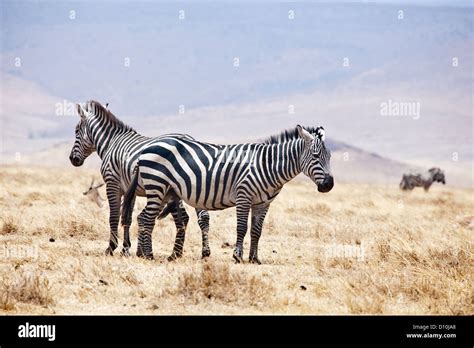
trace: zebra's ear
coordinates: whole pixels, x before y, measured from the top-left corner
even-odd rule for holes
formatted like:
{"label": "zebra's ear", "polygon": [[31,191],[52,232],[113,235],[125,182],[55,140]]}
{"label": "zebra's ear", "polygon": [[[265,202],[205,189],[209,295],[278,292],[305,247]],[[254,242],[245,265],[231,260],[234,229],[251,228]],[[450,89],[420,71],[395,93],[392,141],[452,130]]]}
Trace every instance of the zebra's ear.
{"label": "zebra's ear", "polygon": [[318,127],[317,132],[318,137],[323,141],[325,141],[325,131],[323,127]]}
{"label": "zebra's ear", "polygon": [[86,117],[84,113],[84,111],[81,104],[77,103],[76,106],[77,107],[77,111],[79,115],[82,119],[85,119]]}
{"label": "zebra's ear", "polygon": [[301,126],[299,125],[297,125],[297,129],[300,137],[304,139],[305,143],[309,143],[313,141],[314,139],[314,137],[307,131]]}

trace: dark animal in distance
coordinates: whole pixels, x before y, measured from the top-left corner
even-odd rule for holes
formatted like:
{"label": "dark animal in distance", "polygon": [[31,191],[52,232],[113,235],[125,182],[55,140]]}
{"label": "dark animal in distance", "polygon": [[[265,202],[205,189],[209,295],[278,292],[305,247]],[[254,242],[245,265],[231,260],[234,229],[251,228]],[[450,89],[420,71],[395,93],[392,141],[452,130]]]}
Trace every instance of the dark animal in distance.
{"label": "dark animal in distance", "polygon": [[445,185],[446,181],[444,172],[438,167],[430,168],[426,174],[404,174],[401,181],[399,186],[401,190],[412,190],[416,187],[423,187],[426,192],[428,191],[431,186],[434,182],[439,182]]}

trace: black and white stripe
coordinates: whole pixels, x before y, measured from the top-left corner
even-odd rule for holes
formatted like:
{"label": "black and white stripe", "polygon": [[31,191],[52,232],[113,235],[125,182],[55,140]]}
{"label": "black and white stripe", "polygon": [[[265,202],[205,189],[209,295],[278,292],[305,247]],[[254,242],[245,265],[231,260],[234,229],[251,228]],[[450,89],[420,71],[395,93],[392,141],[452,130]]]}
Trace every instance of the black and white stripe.
{"label": "black and white stripe", "polygon": [[157,217],[165,203],[182,200],[197,209],[218,210],[236,206],[237,212],[237,241],[233,256],[240,263],[243,255],[243,241],[247,230],[248,214],[252,212],[251,225],[251,234],[250,261],[258,263],[258,244],[264,219],[270,204],[279,193],[283,185],[302,172],[316,184],[320,192],[329,192],[333,186],[333,179],[330,169],[330,153],[324,143],[324,131],[323,127],[305,129],[298,125],[295,129],[270,137],[266,142],[231,145],[215,145],[201,142],[185,137],[168,137],[149,144],[139,156],[136,175],[124,199],[123,214],[127,215],[136,190],[145,190],[147,201],[146,208],[138,215],[139,237],[137,255],[152,258],[151,232]]}
{"label": "black and white stripe", "polygon": [[[192,141],[192,137],[175,134],[154,138],[144,137],[118,119],[107,109],[97,101],[90,101],[84,104],[77,104],[77,110],[81,118],[75,129],[76,137],[75,142],[70,154],[70,161],[75,166],[81,166],[86,158],[96,150],[102,160],[101,171],[105,184],[110,210],[109,222],[110,226],[110,239],[106,253],[111,255],[118,245],[118,227],[120,215],[121,199],[124,193],[129,186],[138,157],[144,148],[157,140],[171,136],[175,138],[185,137]],[[177,232],[175,245],[170,260],[182,255],[186,226],[189,218],[181,201],[176,201],[165,209],[159,218],[171,213],[176,224]],[[196,210],[200,227],[202,231],[203,244],[202,257],[209,256],[210,252],[208,243],[209,215],[207,211]],[[129,232],[131,215],[124,222],[124,237],[122,254],[128,255],[130,246]],[[138,190],[136,195],[144,195],[144,190]],[[131,201],[131,210],[135,201]]]}

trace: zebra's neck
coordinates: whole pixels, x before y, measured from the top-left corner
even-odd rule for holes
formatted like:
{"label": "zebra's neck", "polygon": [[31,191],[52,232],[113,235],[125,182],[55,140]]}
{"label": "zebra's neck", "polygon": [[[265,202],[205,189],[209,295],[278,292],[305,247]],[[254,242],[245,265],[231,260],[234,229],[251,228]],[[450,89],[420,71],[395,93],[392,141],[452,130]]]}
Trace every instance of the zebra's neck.
{"label": "zebra's neck", "polygon": [[89,125],[90,129],[90,133],[93,143],[100,158],[103,159],[110,145],[114,140],[118,136],[125,133],[130,132],[137,133],[129,128],[119,124],[109,121],[111,120],[98,119],[94,119],[96,120],[91,120]]}
{"label": "zebra's neck", "polygon": [[255,162],[253,163],[258,163],[260,175],[270,188],[281,189],[284,184],[288,182],[301,173],[300,158],[304,149],[304,142],[301,138],[293,140],[281,143],[265,145],[256,153]]}

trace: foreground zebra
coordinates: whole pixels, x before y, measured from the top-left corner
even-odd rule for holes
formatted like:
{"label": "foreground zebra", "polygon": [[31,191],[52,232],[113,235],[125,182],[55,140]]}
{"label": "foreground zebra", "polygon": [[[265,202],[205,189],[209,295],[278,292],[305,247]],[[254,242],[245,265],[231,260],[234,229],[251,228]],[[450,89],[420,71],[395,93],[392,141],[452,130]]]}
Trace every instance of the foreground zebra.
{"label": "foreground zebra", "polygon": [[443,171],[439,168],[434,167],[430,169],[425,175],[419,174],[404,174],[401,181],[399,185],[401,190],[412,190],[416,187],[423,187],[426,192],[428,191],[433,182],[439,182],[445,185],[445,176]]}
{"label": "foreground zebra", "polygon": [[[75,166],[81,166],[89,155],[96,151],[102,160],[101,173],[106,186],[106,191],[110,209],[109,219],[111,234],[106,254],[112,255],[118,244],[118,227],[120,215],[120,206],[122,196],[130,184],[132,173],[140,153],[147,145],[161,138],[151,138],[140,135],[136,131],[119,120],[105,107],[95,101],[90,101],[82,105],[77,104],[77,109],[81,119],[75,129],[76,137],[75,142],[70,154],[70,161]],[[189,218],[181,201],[177,200],[168,205],[158,218],[162,218],[171,212],[177,228],[176,240],[170,260],[181,256],[185,237],[185,231]],[[198,222],[202,232],[202,257],[209,256],[210,252],[208,241],[209,215],[207,211],[197,209]],[[129,233],[130,223],[124,226],[124,236],[122,254],[129,255],[130,242]],[[137,195],[143,195],[142,191],[138,190]],[[132,210],[134,203],[132,200],[131,207]],[[184,136],[191,140],[190,136]]]}
{"label": "foreground zebra", "polygon": [[302,172],[316,184],[319,192],[329,192],[334,184],[330,169],[330,153],[324,143],[324,129],[320,127],[306,130],[297,125],[296,129],[286,131],[277,136],[270,137],[265,143],[240,144],[227,146],[204,143],[186,137],[173,137],[159,140],[146,148],[139,156],[137,169],[131,185],[123,200],[122,221],[129,221],[135,193],[144,189],[147,200],[146,206],[138,216],[139,232],[137,255],[148,258],[153,258],[151,236],[156,217],[160,215],[163,204],[181,200],[198,209],[219,210],[235,206],[237,211],[237,239],[233,257],[238,262],[243,262],[243,241],[247,231],[248,215],[251,210],[251,243],[249,257],[250,262],[260,264],[258,257],[258,244],[265,216],[271,203],[282,189],[283,185]]}

